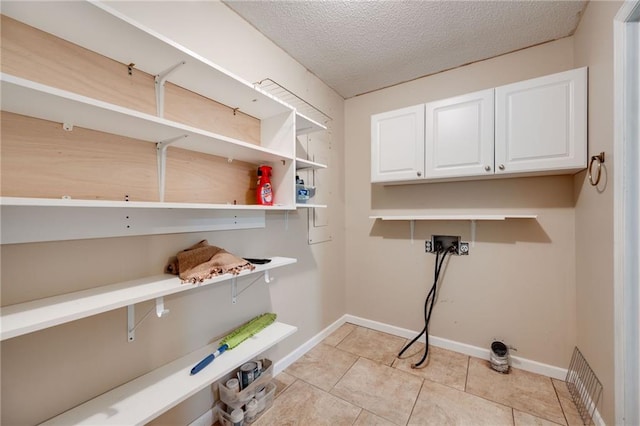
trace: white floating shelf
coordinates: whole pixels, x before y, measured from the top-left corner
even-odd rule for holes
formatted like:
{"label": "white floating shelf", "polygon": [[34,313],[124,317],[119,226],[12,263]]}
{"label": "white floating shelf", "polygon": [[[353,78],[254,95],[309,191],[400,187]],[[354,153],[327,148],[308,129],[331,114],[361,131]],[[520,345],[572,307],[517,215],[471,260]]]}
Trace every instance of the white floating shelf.
{"label": "white floating shelf", "polygon": [[203,370],[192,376],[190,372],[191,368],[206,356],[217,349],[217,344],[209,345],[93,399],[46,422],[42,425],[142,425],[147,423],[193,395],[209,386],[242,364],[258,356],[263,352],[297,331],[296,327],[279,322],[275,322],[235,348],[224,353]]}
{"label": "white floating shelf", "polygon": [[327,208],[327,205],[323,204],[319,204],[303,203],[297,203],[296,206],[298,208]]}
{"label": "white floating shelf", "polygon": [[296,158],[296,170],[310,169],[314,170],[327,168],[327,165],[300,158]]}
{"label": "white floating shelf", "polygon": [[469,214],[465,215],[459,214],[436,214],[432,215],[383,215],[369,216],[370,219],[378,219],[388,221],[446,221],[450,220],[455,221],[473,221],[477,220],[484,221],[500,221],[508,219],[536,219],[538,215],[508,214]]}
{"label": "white floating shelf", "polygon": [[250,115],[259,119],[264,119],[293,111],[290,107],[270,94],[260,89],[227,71],[205,58],[122,14],[104,3],[99,2],[75,1],[62,4],[55,2],[3,2],[2,13],[8,16],[124,64],[135,63],[135,68],[155,76],[183,61],[186,64],[179,67],[170,75],[168,81]]}
{"label": "white floating shelf", "polygon": [[[296,112],[296,134],[300,135],[327,130],[326,126],[325,126],[298,112]],[[296,106],[292,106],[292,108],[296,108]]]}
{"label": "white floating shelf", "polygon": [[476,221],[502,221],[510,219],[536,219],[539,215],[531,214],[489,214],[473,213],[471,214],[437,214],[415,215],[375,215],[369,216],[370,219],[388,221],[409,221],[411,242],[414,243],[415,221],[469,221],[470,225],[471,245],[474,246],[476,237]]}
{"label": "white floating shelf", "polygon": [[237,275],[225,274],[197,284],[182,283],[177,276],[165,274],[80,291],[8,306],[0,308],[0,322],[1,326],[0,341],[25,334],[141,302],[226,281],[235,277],[240,278],[298,262],[295,258],[273,257],[270,263],[259,265],[252,271],[244,271]]}
{"label": "white floating shelf", "polygon": [[155,143],[172,139],[177,139],[171,146],[256,164],[271,163],[282,160],[292,160],[293,156],[285,155],[274,150],[140,112],[6,74],[1,73],[2,110],[41,119],[85,128]]}
{"label": "white floating shelf", "polygon": [[208,210],[212,209],[221,210],[236,210],[240,211],[247,210],[292,210],[294,207],[290,205],[275,205],[271,206],[257,205],[220,204],[198,203],[159,202],[149,201],[123,201],[101,200],[65,199],[33,198],[19,197],[0,197],[0,206],[19,206],[42,207],[84,207],[107,208],[161,209],[185,209]]}

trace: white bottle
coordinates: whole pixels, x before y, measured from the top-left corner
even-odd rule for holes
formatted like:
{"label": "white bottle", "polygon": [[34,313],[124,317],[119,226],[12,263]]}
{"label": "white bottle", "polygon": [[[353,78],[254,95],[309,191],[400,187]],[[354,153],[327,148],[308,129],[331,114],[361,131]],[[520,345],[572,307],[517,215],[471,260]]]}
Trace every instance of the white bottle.
{"label": "white bottle", "polygon": [[246,405],[246,413],[245,418],[246,422],[250,423],[254,421],[257,415],[258,411],[258,404],[255,398],[252,398]]}
{"label": "white bottle", "polygon": [[258,390],[257,391],[255,397],[257,401],[257,411],[258,413],[262,412],[265,408],[266,402],[265,395],[266,397],[266,389],[267,388],[263,387]]}
{"label": "white bottle", "polygon": [[244,413],[242,409],[238,408],[233,410],[230,414],[231,421],[233,424],[233,426],[243,426],[244,424]]}

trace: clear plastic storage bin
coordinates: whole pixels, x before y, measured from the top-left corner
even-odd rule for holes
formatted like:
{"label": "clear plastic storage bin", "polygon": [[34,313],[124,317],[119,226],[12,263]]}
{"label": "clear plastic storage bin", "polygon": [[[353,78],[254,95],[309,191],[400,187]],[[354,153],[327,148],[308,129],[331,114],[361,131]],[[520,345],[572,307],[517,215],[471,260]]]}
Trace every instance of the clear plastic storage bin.
{"label": "clear plastic storage bin", "polygon": [[272,361],[268,359],[262,359],[262,374],[244,389],[239,392],[234,391],[226,387],[226,381],[218,382],[218,387],[220,400],[230,407],[235,408],[239,408],[243,406],[250,400],[255,397],[256,391],[265,386],[270,382],[273,376],[273,370]]}
{"label": "clear plastic storage bin", "polygon": [[[242,424],[246,425],[254,422],[262,416],[273,404],[276,389],[276,385],[272,382],[266,383],[264,396],[256,398],[260,408],[255,417],[251,421],[243,420]],[[219,423],[223,426],[235,426],[231,418],[229,411],[233,410],[234,408],[227,405],[224,402],[220,401],[216,404],[215,409]],[[243,410],[244,406],[242,406]]]}

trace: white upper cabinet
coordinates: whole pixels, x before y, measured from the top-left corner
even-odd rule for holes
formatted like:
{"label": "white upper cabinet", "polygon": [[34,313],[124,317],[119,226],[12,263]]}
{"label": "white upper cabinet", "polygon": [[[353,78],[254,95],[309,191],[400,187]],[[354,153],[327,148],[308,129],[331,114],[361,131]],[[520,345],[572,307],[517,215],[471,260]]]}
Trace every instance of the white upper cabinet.
{"label": "white upper cabinet", "polygon": [[494,96],[493,89],[489,89],[448,99],[432,102],[426,104],[426,125],[425,138],[426,170],[425,177],[430,178],[443,178],[467,176],[480,176],[493,174],[494,156]]}
{"label": "white upper cabinet", "polygon": [[546,172],[559,171],[577,171],[585,168],[587,159],[587,67],[573,70],[495,88],[496,100],[496,173]]}
{"label": "white upper cabinet", "polygon": [[[587,167],[587,67],[538,78],[393,111],[372,115],[372,147],[371,182],[404,183],[446,180],[467,180],[490,177],[510,177],[574,173]],[[425,116],[421,119],[421,110]]]}
{"label": "white upper cabinet", "polygon": [[371,135],[372,139],[371,162],[371,182],[387,182],[423,179],[425,165],[424,161],[425,105],[422,104],[388,112],[378,114],[371,116]]}

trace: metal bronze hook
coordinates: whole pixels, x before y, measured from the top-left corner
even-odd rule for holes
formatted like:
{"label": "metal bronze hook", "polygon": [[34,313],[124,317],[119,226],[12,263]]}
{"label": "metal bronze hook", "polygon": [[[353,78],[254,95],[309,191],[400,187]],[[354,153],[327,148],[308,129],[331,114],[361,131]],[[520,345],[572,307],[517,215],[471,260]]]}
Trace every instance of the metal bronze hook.
{"label": "metal bronze hook", "polygon": [[[598,155],[592,156],[590,162],[588,170],[588,175],[589,181],[592,186],[597,186],[600,180],[601,176],[601,166],[605,161],[605,154],[606,153],[602,152]],[[594,178],[594,174],[592,171],[594,163],[597,163],[597,168],[595,176],[595,181]]]}

